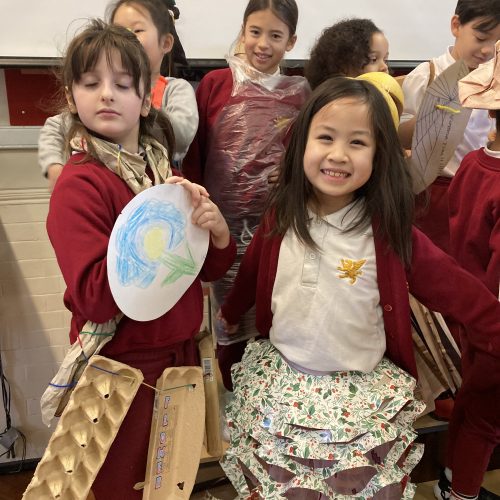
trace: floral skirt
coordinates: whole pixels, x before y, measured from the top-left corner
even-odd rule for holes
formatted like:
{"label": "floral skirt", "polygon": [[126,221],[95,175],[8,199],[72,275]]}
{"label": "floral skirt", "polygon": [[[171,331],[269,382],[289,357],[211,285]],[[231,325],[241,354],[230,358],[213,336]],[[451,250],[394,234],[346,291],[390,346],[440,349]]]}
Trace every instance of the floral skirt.
{"label": "floral skirt", "polygon": [[234,365],[232,371],[234,390],[234,398],[225,410],[230,431],[230,445],[222,462],[222,467],[241,498],[286,499],[408,499],[413,498],[416,486],[409,482],[409,474],[422,457],[423,447],[413,443],[416,436],[412,425],[426,405],[414,398],[415,380],[385,357],[372,372],[339,371],[328,375],[316,376],[298,371],[290,366],[268,340],[249,343],[241,362]]}

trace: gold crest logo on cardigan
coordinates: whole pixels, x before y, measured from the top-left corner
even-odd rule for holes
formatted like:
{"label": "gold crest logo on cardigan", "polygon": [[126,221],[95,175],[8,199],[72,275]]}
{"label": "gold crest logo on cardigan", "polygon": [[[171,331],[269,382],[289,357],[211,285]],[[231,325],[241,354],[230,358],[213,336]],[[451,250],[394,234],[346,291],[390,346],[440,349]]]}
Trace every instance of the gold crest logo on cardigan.
{"label": "gold crest logo on cardigan", "polygon": [[337,276],[341,279],[349,279],[352,286],[356,283],[358,277],[364,273],[360,270],[366,262],[366,259],[357,260],[345,259],[341,259],[341,265],[336,268],[343,273]]}

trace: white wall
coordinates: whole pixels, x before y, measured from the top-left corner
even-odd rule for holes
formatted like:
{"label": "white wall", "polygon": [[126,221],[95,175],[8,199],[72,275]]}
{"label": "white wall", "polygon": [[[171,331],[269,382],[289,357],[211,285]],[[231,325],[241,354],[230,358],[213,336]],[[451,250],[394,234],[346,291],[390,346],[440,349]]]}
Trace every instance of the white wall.
{"label": "white wall", "polygon": [[[12,425],[22,431],[27,439],[27,458],[36,458],[42,455],[52,431],[42,424],[40,411],[40,396],[55,373],[69,345],[68,336],[70,316],[63,304],[63,292],[65,288],[54,254],[46,233],[45,226],[49,198],[45,180],[41,176],[37,162],[35,149],[12,150],[1,148],[0,153],[0,163],[2,170],[2,182],[0,186],[0,349],[2,356],[4,373],[10,384],[12,393],[11,408]],[[22,445],[20,438],[16,443],[16,459],[1,457],[0,463],[21,459]],[[3,407],[0,402],[0,430],[5,428]],[[0,453],[5,451],[0,445]]]}
{"label": "white wall", "polygon": [[[441,54],[452,39],[449,28],[449,23],[457,0],[297,0],[299,11],[298,42],[295,49],[289,54],[289,59],[307,59],[311,47],[322,29],[345,17],[369,17],[387,34],[391,47],[390,60],[424,61],[433,56]],[[78,27],[89,17],[103,17],[107,0],[0,0],[0,11],[2,15],[2,28],[0,32],[0,57],[57,57],[61,55],[67,42]],[[178,29],[188,57],[192,59],[222,59],[238,33],[247,0],[176,0],[181,13],[178,23]]]}

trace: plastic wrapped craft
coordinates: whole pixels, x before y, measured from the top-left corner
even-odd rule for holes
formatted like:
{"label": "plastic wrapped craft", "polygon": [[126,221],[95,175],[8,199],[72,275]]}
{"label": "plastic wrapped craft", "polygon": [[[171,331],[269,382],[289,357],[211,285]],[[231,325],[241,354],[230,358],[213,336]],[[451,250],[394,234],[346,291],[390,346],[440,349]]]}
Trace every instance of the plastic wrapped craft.
{"label": "plastic wrapped craft", "polygon": [[[310,91],[307,81],[301,76],[270,75],[259,72],[238,57],[227,57],[233,76],[233,89],[231,97],[219,114],[208,141],[207,168],[205,176],[205,184],[211,196],[225,217],[231,232],[237,241],[238,251],[237,260],[225,277],[214,285],[216,303],[221,303],[233,282],[242,256],[260,221],[269,191],[268,176],[280,163],[289,131]],[[252,335],[241,332],[231,336],[231,341],[239,341]]]}

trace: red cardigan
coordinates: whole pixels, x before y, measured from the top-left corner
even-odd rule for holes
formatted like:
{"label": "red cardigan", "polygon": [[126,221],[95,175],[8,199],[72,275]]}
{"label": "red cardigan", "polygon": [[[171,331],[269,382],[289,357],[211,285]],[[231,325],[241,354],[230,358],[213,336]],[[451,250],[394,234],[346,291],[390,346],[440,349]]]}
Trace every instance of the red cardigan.
{"label": "red cardigan", "polygon": [[465,156],[456,174],[451,183],[448,193],[450,224],[450,252],[457,260],[459,264],[477,277],[498,297],[500,276],[500,159],[489,156],[481,149],[472,152]]}
{"label": "red cardigan", "polygon": [[199,120],[198,130],[185,158],[183,159],[182,168],[183,175],[191,181],[196,183],[203,184],[208,141],[210,132],[213,128],[219,113],[225,106],[231,95],[233,84],[233,76],[230,68],[225,68],[212,71],[205,75],[199,84],[196,90],[196,97],[198,106]]}
{"label": "red cardigan", "polygon": [[[417,373],[413,350],[408,291],[428,308],[456,318],[462,323],[470,326],[470,342],[478,349],[500,358],[500,304],[481,282],[459,266],[453,259],[438,248],[419,230],[413,229],[411,269],[405,270],[401,260],[381,237],[375,237],[375,246],[378,282],[386,336],[386,354],[392,361],[415,377]],[[231,324],[237,324],[241,316],[255,303],[256,307],[256,326],[262,336],[268,337],[272,321],[271,302],[282,236],[266,236],[272,223],[267,216],[254,236],[241,263],[235,283],[222,308],[223,317]]]}
{"label": "red cardigan", "polygon": [[[87,319],[101,324],[113,318],[119,311],[111,293],[107,277],[107,264],[106,260],[108,243],[115,221],[127,203],[133,198],[134,194],[124,181],[98,161],[92,159],[82,164],[83,154],[72,155],[64,168],[51,197],[47,225],[48,234],[67,287],[64,297],[65,305],[72,313],[70,339],[73,343]],[[128,351],[139,351],[165,347],[191,338],[198,333],[203,313],[203,298],[200,280],[211,281],[221,278],[235,259],[235,244],[232,240],[227,248],[220,250],[210,245],[206,260],[200,274],[172,309],[156,320],[141,322],[125,317],[120,321],[115,337],[105,346],[106,355],[118,354]]]}

